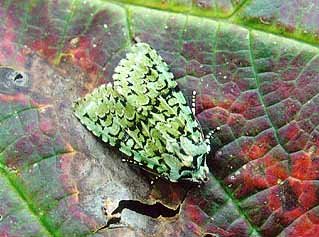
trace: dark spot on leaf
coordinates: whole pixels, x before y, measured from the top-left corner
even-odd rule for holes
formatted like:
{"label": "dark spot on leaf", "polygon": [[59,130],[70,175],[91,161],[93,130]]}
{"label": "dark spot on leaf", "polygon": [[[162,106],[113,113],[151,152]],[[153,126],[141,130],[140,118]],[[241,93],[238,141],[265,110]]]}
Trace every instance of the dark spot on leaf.
{"label": "dark spot on leaf", "polygon": [[14,78],[12,79],[15,81],[20,80],[18,79],[23,79],[24,78],[22,74],[18,72]]}
{"label": "dark spot on leaf", "polygon": [[0,92],[7,94],[15,94],[13,93],[24,91],[30,87],[30,81],[28,76],[26,73],[18,71],[12,68],[8,67],[0,67]]}
{"label": "dark spot on leaf", "polygon": [[297,196],[290,185],[288,181],[285,181],[280,187],[280,199],[282,203],[283,210],[288,211],[292,210],[296,208],[298,204],[298,198]]}

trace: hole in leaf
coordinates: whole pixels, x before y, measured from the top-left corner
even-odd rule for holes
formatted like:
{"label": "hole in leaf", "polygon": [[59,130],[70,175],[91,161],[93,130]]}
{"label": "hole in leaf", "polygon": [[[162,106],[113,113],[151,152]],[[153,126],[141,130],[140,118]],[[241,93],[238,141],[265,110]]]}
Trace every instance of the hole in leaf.
{"label": "hole in leaf", "polygon": [[11,76],[11,80],[18,86],[20,87],[21,86],[23,87],[27,85],[28,83],[28,78],[26,74],[22,72],[14,71]]}
{"label": "hole in leaf", "polygon": [[30,83],[28,75],[26,73],[18,71],[14,69],[13,68],[0,66],[0,91],[3,93],[8,94],[14,93],[18,91],[22,91],[30,87]]}
{"label": "hole in leaf", "polygon": [[179,205],[178,208],[174,209],[169,208],[162,204],[158,202],[154,204],[146,204],[136,200],[121,200],[118,207],[111,213],[114,214],[122,212],[125,208],[136,212],[143,215],[149,216],[153,218],[157,218],[161,216],[164,217],[172,217],[178,214],[180,209]]}
{"label": "hole in leaf", "polygon": [[17,73],[13,79],[15,81],[22,79],[23,79],[23,75],[21,73]]}
{"label": "hole in leaf", "polygon": [[[114,228],[113,225],[115,225],[120,224],[121,218],[120,216],[115,214],[120,214],[125,208],[133,211],[140,214],[152,217],[153,218],[157,218],[161,216],[164,217],[172,217],[176,216],[179,212],[180,210],[180,206],[179,206],[175,209],[173,209],[169,208],[162,204],[158,202],[154,204],[146,204],[136,200],[121,200],[118,206],[110,215],[115,216],[108,220],[107,224],[101,227],[97,230],[95,232],[108,228]],[[105,209],[103,214],[107,214]]]}

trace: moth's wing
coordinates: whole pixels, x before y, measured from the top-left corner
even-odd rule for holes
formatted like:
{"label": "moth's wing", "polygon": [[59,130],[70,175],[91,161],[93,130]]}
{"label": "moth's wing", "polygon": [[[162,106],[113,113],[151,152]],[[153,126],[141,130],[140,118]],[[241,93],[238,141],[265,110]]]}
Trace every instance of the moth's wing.
{"label": "moth's wing", "polygon": [[93,92],[78,100],[74,103],[73,108],[75,114],[86,127],[95,135],[100,138],[105,142],[110,144],[113,146],[118,146],[121,151],[127,155],[134,157],[135,161],[139,161],[138,157],[142,155],[137,152],[143,148],[144,139],[140,136],[137,121],[139,121],[136,109],[127,102],[126,99],[114,90],[111,84],[107,84],[96,88]]}
{"label": "moth's wing", "polygon": [[154,126],[154,130],[158,131],[159,140],[165,141],[165,151],[162,155],[161,167],[167,167],[170,179],[176,180],[189,178],[194,181],[197,179],[203,179],[206,177],[208,169],[205,162],[206,155],[209,150],[209,146],[205,143],[204,138],[199,125],[186,101],[181,91],[171,91],[173,92],[158,98],[159,102],[154,107],[152,113],[152,117],[149,119],[150,127]]}
{"label": "moth's wing", "polygon": [[95,89],[93,92],[78,100],[74,103],[73,107],[75,115],[80,119],[81,123],[85,125],[95,135],[101,138],[105,142],[109,143],[113,146],[117,144],[124,138],[125,134],[125,128],[134,124],[130,119],[134,122],[135,110],[130,110],[125,107],[125,99],[123,98],[113,89],[111,84],[106,84],[108,85],[103,85]]}
{"label": "moth's wing", "polygon": [[114,89],[125,98],[126,98],[127,102],[137,109],[140,115],[146,117],[152,109],[152,108],[157,102],[158,96],[168,94],[177,87],[177,83],[173,80],[174,76],[169,70],[167,65],[163,60],[160,55],[146,43],[138,43],[132,47],[130,52],[126,56],[126,58],[121,60],[116,68],[113,77],[114,85]]}

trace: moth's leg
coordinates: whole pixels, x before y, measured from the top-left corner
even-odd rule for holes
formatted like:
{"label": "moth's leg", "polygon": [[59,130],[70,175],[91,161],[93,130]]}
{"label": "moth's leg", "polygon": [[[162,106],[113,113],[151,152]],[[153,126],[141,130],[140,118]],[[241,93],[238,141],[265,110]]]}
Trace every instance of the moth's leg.
{"label": "moth's leg", "polygon": [[215,128],[208,133],[205,138],[205,142],[210,145],[210,140],[213,135],[214,137],[214,135],[216,132],[221,130],[221,128],[219,127],[217,127]]}
{"label": "moth's leg", "polygon": [[194,89],[192,93],[192,98],[191,109],[194,116],[195,116],[196,110],[196,95],[197,93]]}

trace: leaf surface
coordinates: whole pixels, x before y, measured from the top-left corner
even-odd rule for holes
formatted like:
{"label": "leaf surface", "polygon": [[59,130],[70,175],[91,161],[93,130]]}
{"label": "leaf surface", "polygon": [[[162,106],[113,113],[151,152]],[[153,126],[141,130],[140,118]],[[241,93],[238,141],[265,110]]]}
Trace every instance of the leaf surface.
{"label": "leaf surface", "polygon": [[[318,173],[319,118],[318,95],[319,90],[318,23],[319,11],[315,0],[305,4],[301,1],[209,1],[84,1],[76,0],[46,1],[20,1],[9,0],[0,2],[0,66],[13,68],[23,73],[22,81],[10,80],[4,68],[0,69],[0,236],[223,236],[315,237],[318,229]],[[197,91],[197,116],[205,133],[218,126],[222,128],[216,135],[208,161],[211,173],[209,182],[200,188],[189,188],[180,184],[171,184],[160,181],[150,186],[149,177],[144,172],[121,161],[123,155],[95,138],[77,120],[72,113],[71,102],[110,80],[115,67],[134,40],[148,43],[159,52],[168,64],[186,98],[190,100],[193,89]],[[182,202],[179,214],[169,218],[161,217],[156,219],[125,209],[122,213],[122,227],[92,233],[106,222],[101,209],[107,199],[107,210],[115,210],[121,200],[137,200],[150,204],[160,202],[174,209]]]}

